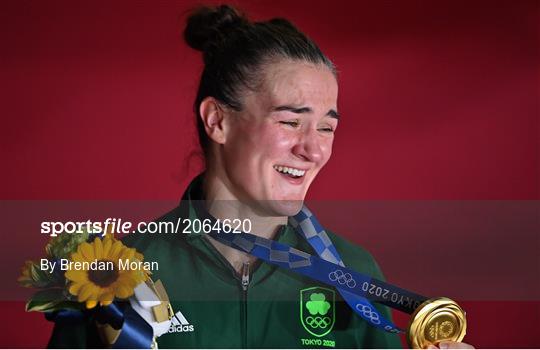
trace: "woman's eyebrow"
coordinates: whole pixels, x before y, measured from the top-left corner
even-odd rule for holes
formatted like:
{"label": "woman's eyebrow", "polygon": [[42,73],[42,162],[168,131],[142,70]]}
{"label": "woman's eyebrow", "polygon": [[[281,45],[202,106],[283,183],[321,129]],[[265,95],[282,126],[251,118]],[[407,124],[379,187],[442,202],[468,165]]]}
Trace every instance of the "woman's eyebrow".
{"label": "woman's eyebrow", "polygon": [[294,107],[286,105],[282,105],[284,106],[279,106],[274,108],[273,110],[276,111],[288,111],[299,114],[306,113],[310,113],[314,111],[309,107]]}
{"label": "woman's eyebrow", "polygon": [[[305,113],[309,113],[313,112],[312,108],[308,107],[294,107],[286,105],[282,105],[284,106],[280,106],[273,108],[273,111],[291,111],[289,112],[300,114]],[[332,109],[325,114],[328,116],[334,118],[339,119],[340,116],[337,111],[336,111]]]}

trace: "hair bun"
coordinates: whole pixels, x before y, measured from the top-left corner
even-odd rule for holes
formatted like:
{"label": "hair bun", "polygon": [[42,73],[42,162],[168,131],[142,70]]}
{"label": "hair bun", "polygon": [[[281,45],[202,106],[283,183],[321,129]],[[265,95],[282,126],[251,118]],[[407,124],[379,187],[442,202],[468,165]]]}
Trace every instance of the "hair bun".
{"label": "hair bun", "polygon": [[202,7],[192,12],[188,18],[186,27],[184,31],[184,38],[187,44],[193,49],[205,52],[210,47],[216,46],[221,40],[226,38],[231,31],[241,25],[249,23],[246,17],[233,7],[226,5],[222,5],[217,7]]}

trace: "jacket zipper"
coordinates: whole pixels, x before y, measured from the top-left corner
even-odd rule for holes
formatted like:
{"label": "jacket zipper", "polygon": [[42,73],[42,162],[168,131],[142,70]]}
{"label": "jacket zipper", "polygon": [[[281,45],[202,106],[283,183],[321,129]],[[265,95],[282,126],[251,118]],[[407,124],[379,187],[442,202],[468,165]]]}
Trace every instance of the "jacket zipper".
{"label": "jacket zipper", "polygon": [[241,309],[242,339],[242,347],[247,349],[247,294],[249,286],[250,280],[250,271],[248,262],[244,262],[242,268],[242,274],[240,278],[232,265],[221,254],[213,245],[205,235],[203,241],[207,248],[213,251],[224,264],[229,267],[232,272],[233,277],[240,282],[241,291],[242,295],[241,305]]}
{"label": "jacket zipper", "polygon": [[244,262],[243,264],[242,271],[242,278],[241,282],[244,293],[247,294],[247,290],[249,285],[250,280],[249,269],[249,264],[248,262]]}
{"label": "jacket zipper", "polygon": [[242,268],[242,276],[241,280],[242,290],[242,309],[243,307],[242,313],[243,315],[242,320],[243,326],[242,324],[243,330],[243,348],[247,348],[248,339],[248,307],[247,296],[250,279],[249,263],[244,261]]}

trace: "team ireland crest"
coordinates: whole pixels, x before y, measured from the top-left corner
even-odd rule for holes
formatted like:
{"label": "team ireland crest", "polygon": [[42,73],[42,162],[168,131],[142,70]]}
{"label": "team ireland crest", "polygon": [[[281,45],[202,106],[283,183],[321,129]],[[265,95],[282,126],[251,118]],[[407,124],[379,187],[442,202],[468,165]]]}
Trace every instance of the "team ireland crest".
{"label": "team ireland crest", "polygon": [[301,323],[306,331],[317,337],[321,337],[329,333],[333,328],[335,321],[335,291],[330,289],[321,287],[313,287],[300,290],[300,317]]}

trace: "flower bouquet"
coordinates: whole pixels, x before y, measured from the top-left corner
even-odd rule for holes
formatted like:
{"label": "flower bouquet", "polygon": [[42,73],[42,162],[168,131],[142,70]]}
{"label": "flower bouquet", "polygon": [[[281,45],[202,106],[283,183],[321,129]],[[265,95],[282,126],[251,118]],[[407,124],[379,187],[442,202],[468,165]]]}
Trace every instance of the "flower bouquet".
{"label": "flower bouquet", "polygon": [[[64,317],[71,317],[75,314],[81,317],[93,316],[105,346],[139,348],[156,347],[155,338],[166,332],[173,314],[165,291],[160,281],[153,283],[150,277],[151,272],[143,268],[144,256],[132,248],[127,247],[110,233],[102,236],[85,231],[76,234],[62,234],[52,238],[45,248],[46,256],[38,261],[26,261],[18,280],[21,285],[38,290],[27,302],[26,311],[46,312],[47,319],[57,322]],[[138,268],[120,268],[123,260]],[[133,339],[137,339],[138,343],[133,343]]]}

